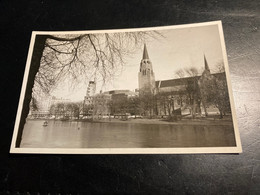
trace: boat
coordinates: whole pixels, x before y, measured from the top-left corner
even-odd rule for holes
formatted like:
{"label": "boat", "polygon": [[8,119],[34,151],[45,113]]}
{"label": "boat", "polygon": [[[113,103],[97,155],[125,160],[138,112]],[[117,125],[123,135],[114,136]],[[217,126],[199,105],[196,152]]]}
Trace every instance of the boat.
{"label": "boat", "polygon": [[44,128],[46,126],[48,126],[48,122],[46,121],[45,120],[43,124]]}

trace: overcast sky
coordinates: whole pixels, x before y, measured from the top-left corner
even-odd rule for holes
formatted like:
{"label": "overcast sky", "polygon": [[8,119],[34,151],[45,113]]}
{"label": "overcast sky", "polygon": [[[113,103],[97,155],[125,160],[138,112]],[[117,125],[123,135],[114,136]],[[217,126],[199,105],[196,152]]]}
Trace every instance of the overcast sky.
{"label": "overcast sky", "polygon": [[[157,80],[164,80],[176,78],[174,73],[180,69],[195,67],[199,70],[203,70],[204,66],[204,54],[205,54],[210,69],[214,72],[215,66],[219,63],[223,61],[220,39],[217,25],[209,25],[211,26],[192,27],[180,29],[163,30],[159,31],[165,37],[158,40],[149,38],[146,42],[148,53],[153,66],[156,81]],[[97,92],[101,90],[106,91],[116,89],[126,89],[133,90],[138,88],[138,73],[143,53],[143,47],[137,49],[135,53],[127,58],[125,66],[123,69],[122,74],[117,77],[109,84],[101,88],[101,83],[97,83]],[[53,95],[74,101],[83,100],[86,93],[87,83],[82,82],[72,90],[67,83],[63,83],[57,90],[53,92]]]}

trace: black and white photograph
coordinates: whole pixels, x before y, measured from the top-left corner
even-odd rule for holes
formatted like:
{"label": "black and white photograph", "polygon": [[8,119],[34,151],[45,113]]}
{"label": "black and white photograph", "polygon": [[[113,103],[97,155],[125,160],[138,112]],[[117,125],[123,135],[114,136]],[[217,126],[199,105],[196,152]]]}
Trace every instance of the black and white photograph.
{"label": "black and white photograph", "polygon": [[238,153],[242,152],[230,80],[227,57],[221,21],[210,22],[172,26],[112,30],[51,32],[35,31],[32,35],[16,119],[10,153],[104,154],[179,153]]}

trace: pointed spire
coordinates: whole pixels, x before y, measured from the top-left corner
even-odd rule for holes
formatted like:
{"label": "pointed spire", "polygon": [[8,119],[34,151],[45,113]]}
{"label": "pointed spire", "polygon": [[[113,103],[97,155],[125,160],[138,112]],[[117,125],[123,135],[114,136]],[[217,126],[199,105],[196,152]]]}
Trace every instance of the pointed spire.
{"label": "pointed spire", "polygon": [[206,58],[204,53],[204,60],[205,70],[210,71]]}
{"label": "pointed spire", "polygon": [[148,53],[147,50],[146,44],[144,44],[143,57],[143,59],[149,59]]}

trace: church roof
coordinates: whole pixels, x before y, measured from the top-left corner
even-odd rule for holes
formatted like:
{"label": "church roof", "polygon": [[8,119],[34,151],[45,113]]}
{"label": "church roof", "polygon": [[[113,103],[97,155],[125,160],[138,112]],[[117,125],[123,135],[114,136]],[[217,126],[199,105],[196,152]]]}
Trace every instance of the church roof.
{"label": "church roof", "polygon": [[186,77],[184,78],[173,79],[167,80],[156,81],[156,87],[162,88],[167,87],[172,87],[176,86],[185,85],[188,81],[192,79],[192,77]]}
{"label": "church roof", "polygon": [[143,57],[143,59],[149,59],[148,53],[147,50],[146,44],[144,44]]}
{"label": "church roof", "polygon": [[[186,77],[182,78],[175,79],[165,80],[160,80],[155,82],[156,89],[157,88],[171,87],[183,85],[187,84],[187,82],[192,81],[193,77]],[[214,77],[218,78],[224,74],[226,73],[223,72],[221,73],[216,73],[211,75],[216,76]],[[201,76],[197,76],[198,80],[200,77]]]}

